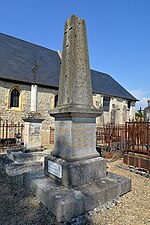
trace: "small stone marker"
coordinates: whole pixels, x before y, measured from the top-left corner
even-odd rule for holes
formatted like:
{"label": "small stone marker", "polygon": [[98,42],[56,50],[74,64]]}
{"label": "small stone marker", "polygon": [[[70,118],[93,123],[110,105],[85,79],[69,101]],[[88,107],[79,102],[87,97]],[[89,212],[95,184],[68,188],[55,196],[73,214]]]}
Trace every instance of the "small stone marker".
{"label": "small stone marker", "polygon": [[25,124],[24,141],[24,147],[28,149],[31,148],[41,148],[41,135],[42,123],[44,119],[41,118],[41,114],[37,112],[37,105],[38,99],[37,97],[38,95],[36,81],[36,71],[39,67],[36,63],[36,61],[35,60],[34,67],[32,70],[34,74],[34,85],[31,85],[31,101],[30,112],[29,112],[27,117],[25,118],[21,118],[24,120]]}

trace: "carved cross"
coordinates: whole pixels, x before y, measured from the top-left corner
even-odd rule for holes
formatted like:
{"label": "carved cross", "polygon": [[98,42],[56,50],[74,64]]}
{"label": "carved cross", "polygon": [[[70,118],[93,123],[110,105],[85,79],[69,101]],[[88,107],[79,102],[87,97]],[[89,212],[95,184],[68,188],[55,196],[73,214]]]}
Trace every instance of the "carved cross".
{"label": "carved cross", "polygon": [[38,66],[35,59],[34,64],[34,66],[32,70],[32,71],[34,75],[34,86],[36,83],[36,72],[39,68],[39,64]]}

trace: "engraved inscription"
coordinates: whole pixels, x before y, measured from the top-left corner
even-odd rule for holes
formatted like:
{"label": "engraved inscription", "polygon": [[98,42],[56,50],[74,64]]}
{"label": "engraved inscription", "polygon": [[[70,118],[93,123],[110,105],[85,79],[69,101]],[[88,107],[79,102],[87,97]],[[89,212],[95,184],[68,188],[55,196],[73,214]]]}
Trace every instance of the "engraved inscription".
{"label": "engraved inscription", "polygon": [[69,132],[69,130],[64,128],[60,128],[58,131],[58,132],[65,133]]}

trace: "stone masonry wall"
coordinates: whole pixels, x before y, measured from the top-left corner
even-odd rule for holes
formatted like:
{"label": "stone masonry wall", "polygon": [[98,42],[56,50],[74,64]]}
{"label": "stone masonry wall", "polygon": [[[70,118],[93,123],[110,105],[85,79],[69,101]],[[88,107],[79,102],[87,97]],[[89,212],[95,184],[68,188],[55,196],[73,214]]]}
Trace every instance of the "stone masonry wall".
{"label": "stone masonry wall", "polygon": [[[105,112],[104,110],[103,114],[99,117],[98,117],[96,121],[97,125],[105,124],[115,122],[116,125],[124,125],[126,121],[133,120],[135,116],[135,101],[131,102],[129,110],[128,107],[128,100],[126,100],[122,98],[115,97],[111,97],[110,102],[110,107],[109,112]],[[103,107],[103,95],[98,94],[94,94],[93,97],[93,103],[95,107],[100,108],[98,107]]]}
{"label": "stone masonry wall", "polygon": [[[2,120],[6,120],[14,122],[20,122],[24,125],[24,120],[23,122],[22,117],[26,117],[29,111],[30,111],[31,93],[31,85],[26,85],[22,84],[12,83],[4,81],[0,81],[0,116]],[[52,109],[54,106],[54,97],[56,93],[57,95],[57,90],[54,90],[46,88],[38,87],[38,108],[37,106],[38,111],[41,115],[44,120],[42,124],[42,145],[45,146],[49,145],[49,140],[50,126],[54,126],[54,119],[48,114],[48,110]],[[15,108],[11,109],[9,106],[9,97],[10,89],[14,87],[14,86],[18,86],[21,90],[21,107],[19,108]]]}
{"label": "stone masonry wall", "polygon": [[[12,82],[0,81],[0,117],[4,120],[6,120],[14,122],[19,122],[24,123],[24,122],[21,117],[26,117],[29,111],[30,111],[31,93],[31,85],[27,85],[14,83]],[[44,120],[42,124],[42,145],[50,148],[53,145],[49,144],[50,126],[54,127],[54,118],[50,117],[51,116],[47,113],[50,109],[54,108],[54,97],[58,92],[59,91],[47,88],[38,87],[38,108],[37,106],[38,111],[41,115]],[[126,108],[128,107],[128,101],[124,99],[121,98],[111,97],[110,104],[110,108],[109,112],[104,112],[101,116],[96,119],[97,125],[106,124],[106,123],[110,123],[115,120],[115,124],[123,124],[130,119],[134,119],[135,109],[135,103],[131,101],[131,105],[130,109]],[[9,95],[11,88],[12,88],[17,85],[21,90],[21,107],[18,109],[13,109],[9,108]],[[103,96],[99,94],[94,94],[93,97],[93,104],[98,108],[102,106],[103,106]]]}

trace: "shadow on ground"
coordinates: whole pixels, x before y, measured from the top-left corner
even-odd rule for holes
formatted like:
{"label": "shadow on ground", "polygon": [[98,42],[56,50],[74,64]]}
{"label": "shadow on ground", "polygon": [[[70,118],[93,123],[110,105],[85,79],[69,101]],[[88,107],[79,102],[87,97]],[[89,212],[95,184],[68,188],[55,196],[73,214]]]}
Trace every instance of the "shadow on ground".
{"label": "shadow on ground", "polygon": [[[3,167],[2,163],[0,163],[0,225],[58,225],[58,222],[56,220],[54,215],[41,203],[37,200],[35,196],[26,189],[23,185],[23,177],[22,175],[11,177],[8,176],[5,171]],[[79,217],[71,222],[66,223],[65,225],[91,225],[93,224],[90,218],[86,217],[82,216],[84,217]],[[0,160],[1,161],[2,160],[2,156],[1,155]]]}

